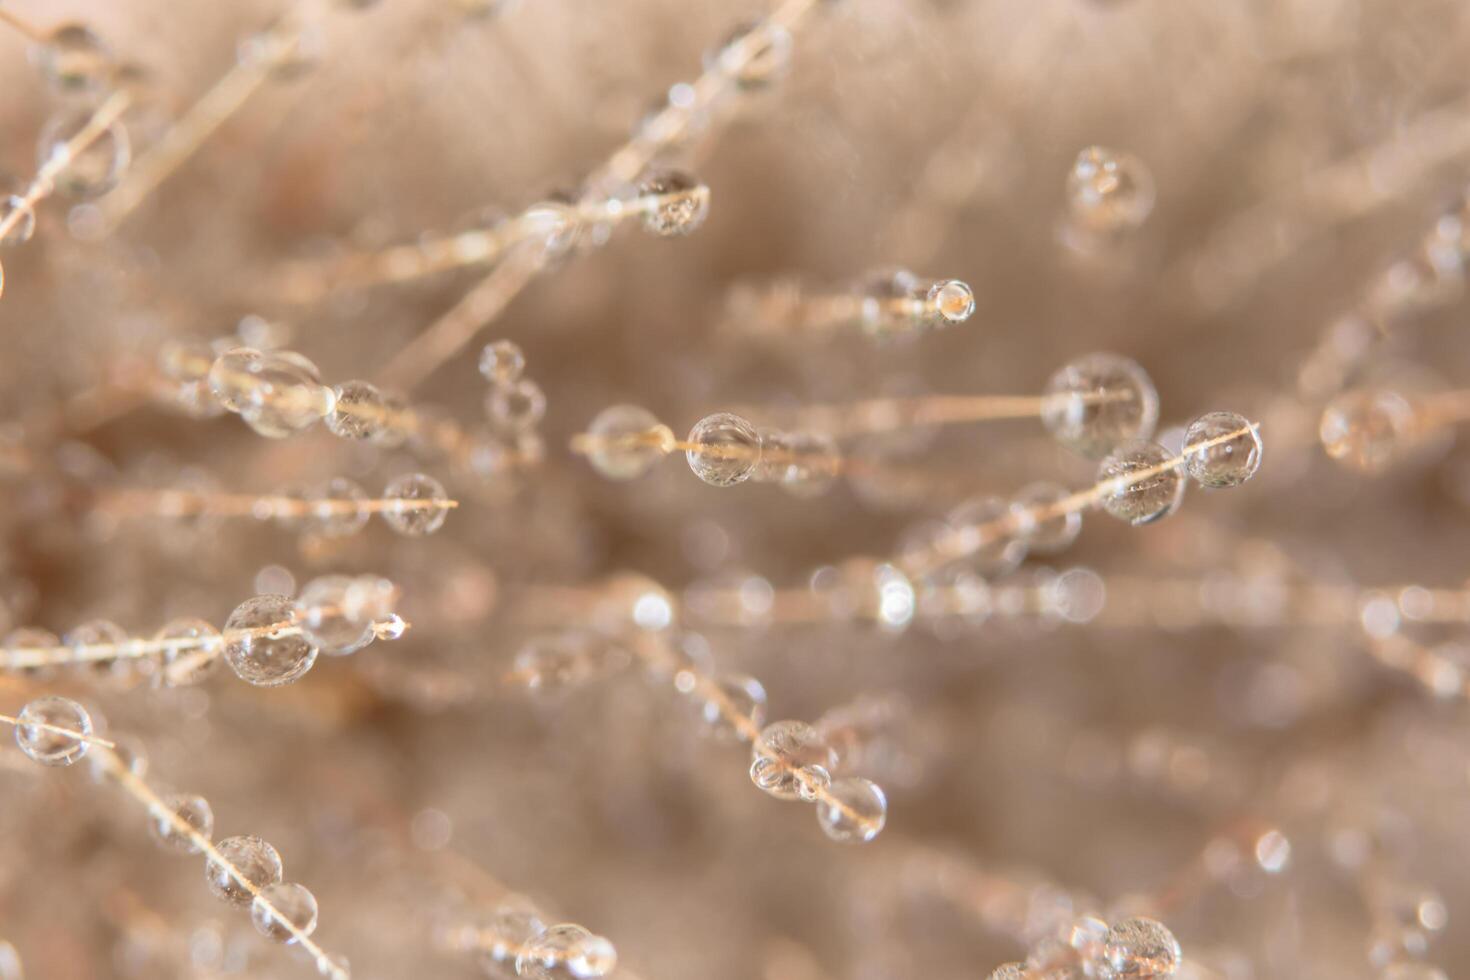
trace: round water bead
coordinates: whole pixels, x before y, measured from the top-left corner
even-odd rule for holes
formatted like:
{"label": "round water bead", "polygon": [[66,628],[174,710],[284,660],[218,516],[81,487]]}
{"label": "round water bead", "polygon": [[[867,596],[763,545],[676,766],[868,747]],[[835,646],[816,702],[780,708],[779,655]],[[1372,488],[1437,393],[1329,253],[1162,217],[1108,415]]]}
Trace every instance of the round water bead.
{"label": "round water bead", "polygon": [[719,71],[730,77],[740,89],[753,90],[768,87],[781,78],[789,68],[793,40],[786,28],[762,20],[743,24],[736,28],[723,44],[707,53],[704,58],[704,66],[707,71]]}
{"label": "round water bead", "polygon": [[1136,362],[1114,354],[1098,353],[1082,357],[1063,367],[1052,376],[1045,389],[1041,416],[1043,424],[1055,438],[1070,449],[1092,458],[1104,456],[1125,440],[1147,438],[1152,435],[1158,418],[1158,397],[1153,382]]}
{"label": "round water bead", "polygon": [[675,439],[671,430],[647,410],[633,405],[621,404],[608,407],[599,413],[589,427],[590,447],[587,456],[590,464],[603,476],[616,480],[634,479],[646,473],[673,449]]}
{"label": "round water bead", "polygon": [[921,284],[912,273],[900,268],[875,273],[864,278],[857,288],[860,297],[860,321],[865,331],[874,336],[881,336],[908,332],[923,324],[925,316],[925,306],[920,296]]}
{"label": "round water bead", "polygon": [[16,743],[23,753],[34,761],[47,766],[68,766],[80,759],[87,753],[90,743],[80,736],[91,736],[93,729],[90,715],[77,702],[58,696],[46,696],[27,703],[17,717],[15,732]]}
{"label": "round water bead", "polygon": [[989,577],[998,577],[1012,571],[1023,561],[1028,550],[1025,541],[1001,525],[1010,519],[1012,510],[1010,503],[1001,497],[987,496],[970,499],[955,507],[947,516],[946,521],[957,533],[956,543],[979,574]]}
{"label": "round water bead", "polygon": [[1181,504],[1186,481],[1175,456],[1159,444],[1136,439],[1124,444],[1102,462],[1098,474],[1098,482],[1124,480],[1101,495],[1101,504],[1112,516],[1136,526],[1150,523],[1172,514]]}
{"label": "round water bead", "polygon": [[200,683],[218,668],[223,643],[220,631],[206,621],[193,618],[181,618],[170,621],[154,636],[154,643],[161,648],[162,668],[157,678],[164,686],[185,686]]}
{"label": "round water bead", "polygon": [[[766,691],[757,679],[743,675],[725,675],[712,680],[715,691],[701,693],[700,716],[710,734],[723,741],[743,741],[749,728],[759,730],[765,723],[767,696]],[[750,724],[737,724],[730,719],[731,715]]]}
{"label": "round water bead", "polygon": [[821,433],[801,432],[762,432],[762,452],[759,478],[776,481],[788,492],[797,497],[812,498],[824,494],[833,486],[841,472],[841,455],[835,442],[831,437]]}
{"label": "round water bead", "polygon": [[108,81],[112,66],[111,55],[99,37],[85,25],[76,22],[57,26],[35,50],[34,59],[41,73],[54,88],[64,93],[90,92],[100,90]]}
{"label": "round water bead", "polygon": [[1059,485],[1043,481],[1028,485],[1018,492],[1012,502],[1012,512],[1022,520],[1021,535],[1032,554],[1049,555],[1063,551],[1075,541],[1081,531],[1082,515],[1078,510],[1037,518],[1036,511],[1049,508],[1072,495],[1071,491]]}
{"label": "round water bead", "polygon": [[975,310],[975,295],[967,284],[958,280],[944,280],[935,283],[928,291],[927,302],[939,326],[963,322],[969,319]]}
{"label": "round water bead", "polygon": [[283,438],[310,427],[319,420],[332,414],[335,406],[335,391],[321,384],[318,370],[311,361],[292,351],[264,351],[253,364],[255,383],[241,416],[254,431],[269,438]]}
{"label": "round water bead", "polygon": [[34,209],[21,195],[9,194],[0,205],[0,224],[9,223],[9,227],[0,238],[0,246],[12,247],[24,244],[33,237],[36,226],[36,217]]}
{"label": "round water bead", "polygon": [[367,523],[370,515],[366,505],[367,495],[361,486],[354,481],[343,477],[335,477],[308,492],[307,497],[310,501],[304,526],[316,534],[333,538],[348,537],[360,531]]}
{"label": "round water bead", "polygon": [[160,349],[158,363],[163,374],[177,383],[173,395],[173,405],[189,417],[202,419],[216,417],[224,413],[225,409],[215,397],[209,386],[208,377],[215,355],[209,344],[201,341],[172,339],[164,342]]}
{"label": "round water bead", "polygon": [[295,352],[275,350],[262,352],[248,346],[222,352],[211,367],[209,377],[210,388],[226,409],[238,413],[258,433],[270,438],[283,438],[306,428],[334,411],[335,391],[321,384],[318,370],[312,362]]}
{"label": "round water bead", "polygon": [[186,794],[175,794],[162,799],[161,810],[155,810],[152,815],[151,830],[155,839],[167,848],[186,854],[196,854],[203,850],[200,841],[209,841],[215,824],[211,805],[201,796]]}
{"label": "round water bead", "polygon": [[[60,645],[58,638],[51,631],[30,627],[24,627],[8,633],[0,645],[10,656],[16,656],[22,651],[52,651]],[[56,669],[49,664],[21,668],[21,676],[42,677],[53,675]]]}
{"label": "round water bead", "polygon": [[723,412],[710,415],[700,420],[690,431],[687,441],[699,447],[686,450],[686,458],[695,475],[708,484],[715,486],[730,486],[743,482],[753,474],[761,458],[762,440],[754,426],[747,420],[732,413]]}
{"label": "round water bead", "polygon": [[481,969],[487,976],[501,980],[510,980],[517,976],[516,961],[520,951],[527,947],[530,941],[546,929],[537,906],[524,896],[512,895],[498,904],[479,924],[478,931],[482,939],[481,951],[478,958]]}
{"label": "round water bead", "polygon": [[836,763],[836,753],[819,732],[811,725],[798,721],[779,721],[766,727],[754,743],[750,773],[753,782],[760,788],[770,794],[784,800],[811,799],[813,794],[806,784],[827,785],[830,781],[830,772]]}
{"label": "round water bead", "polygon": [[445,506],[446,492],[442,484],[428,475],[416,473],[399,476],[389,483],[384,491],[385,498],[399,502],[389,509],[383,511],[383,518],[393,530],[406,536],[419,537],[434,533],[444,524],[449,508]]}
{"label": "round water bead", "polygon": [[1106,980],[1117,980],[1168,977],[1177,971],[1182,959],[1182,951],[1176,938],[1164,925],[1152,919],[1139,917],[1125,920],[1112,926],[1107,933],[1103,948],[1102,973]]}
{"label": "round water bead", "polygon": [[289,14],[281,17],[264,30],[244,38],[237,47],[237,62],[248,65],[257,65],[266,69],[273,78],[280,81],[292,81],[305,75],[321,61],[325,53],[325,39],[320,25],[301,17]]}
{"label": "round water bead", "polygon": [[129,736],[112,737],[113,747],[110,751],[93,753],[88,756],[90,775],[94,783],[107,784],[119,773],[127,773],[140,779],[147,775],[149,767],[149,759],[141,742]]}
{"label": "round water bead", "polygon": [[413,430],[417,427],[418,421],[416,413],[410,412],[405,398],[396,391],[382,391],[383,409],[385,419],[405,420],[396,424],[386,424],[377,428],[369,437],[369,441],[374,445],[386,448],[396,448],[407,442]]}
{"label": "round water bead", "polygon": [[[1187,471],[1200,485],[1211,488],[1225,488],[1237,486],[1250,479],[1259,468],[1263,450],[1259,433],[1245,417],[1233,412],[1211,412],[1196,419],[1186,430]],[[1201,446],[1206,443],[1214,443],[1208,447],[1189,451],[1188,447]]]}
{"label": "round water bead", "polygon": [[43,168],[60,164],[62,168],[56,176],[56,187],[63,194],[74,197],[96,197],[112,189],[119,181],[131,162],[131,145],[127,130],[120,121],[114,121],[84,147],[71,148],[70,142],[87,128],[93,113],[88,109],[63,109],[45,125],[38,139],[38,165]]}
{"label": "round water bead", "polygon": [[1090,230],[1111,233],[1136,229],[1147,219],[1155,203],[1155,189],[1152,175],[1142,161],[1131,155],[1092,145],[1083,150],[1075,160],[1067,180],[1068,206],[1073,217]]}
{"label": "round water bead", "polygon": [[486,345],[483,349],[479,361],[479,372],[494,385],[507,385],[520,379],[525,366],[525,356],[518,344],[508,340],[499,340]]}
{"label": "round water bead", "polygon": [[1416,414],[1413,406],[1402,394],[1387,389],[1360,389],[1341,394],[1327,405],[1320,422],[1319,435],[1327,456],[1361,472],[1372,473],[1381,471],[1397,458],[1413,440],[1416,428]]}
{"label": "round water bead", "polygon": [[534,428],[544,417],[547,405],[545,394],[533,380],[523,378],[515,382],[493,386],[485,398],[485,410],[492,424],[503,433],[514,434],[526,432]]}
{"label": "round water bead", "polygon": [[325,417],[325,425],[335,436],[351,439],[370,439],[388,425],[386,398],[376,386],[361,380],[351,380],[334,387],[335,400],[332,411]]}
{"label": "round water bead", "polygon": [[704,223],[708,213],[710,195],[708,187],[683,171],[667,170],[649,176],[638,187],[638,197],[656,199],[651,208],[644,213],[643,224],[646,230],[656,235],[666,237],[690,234]]}
{"label": "round water bead", "polygon": [[252,904],[254,892],[239,880],[242,876],[256,891],[282,881],[283,865],[278,852],[272,845],[258,837],[246,835],[227,838],[216,844],[216,850],[240,877],[233,873],[225,865],[212,857],[207,860],[205,868],[206,883],[213,894],[231,905],[243,908]]}
{"label": "round water bead", "polygon": [[843,777],[832,782],[823,798],[817,801],[817,817],[823,831],[830,839],[843,843],[861,843],[871,841],[881,832],[886,821],[887,799],[881,788],[869,780],[855,777]]}
{"label": "round water bead", "polygon": [[301,884],[279,882],[266,886],[251,903],[251,918],[258,932],[270,940],[283,944],[297,941],[298,936],[310,936],[317,926],[318,906],[314,895]]}
{"label": "round water bead", "polygon": [[234,610],[225,624],[225,661],[241,679],[258,686],[279,686],[296,680],[309,670],[317,657],[317,648],[293,626],[295,605],[290,597],[282,595],[260,595],[247,600]]}
{"label": "round water bead", "polygon": [[128,635],[120,626],[108,620],[97,619],[88,621],[75,627],[64,636],[62,642],[71,652],[77,667],[99,676],[125,676],[135,664],[131,658],[117,656],[128,643]]}
{"label": "round water bead", "polygon": [[376,636],[375,624],[392,616],[395,590],[387,580],[368,576],[327,575],[314,579],[306,585],[296,603],[296,619],[306,637],[328,655],[344,655],[352,653],[369,644]]}
{"label": "round water bead", "polygon": [[525,980],[561,980],[567,978],[593,980],[607,976],[615,969],[617,961],[616,950],[608,940],[576,924],[559,924],[547,928],[530,939],[516,959],[516,973]]}

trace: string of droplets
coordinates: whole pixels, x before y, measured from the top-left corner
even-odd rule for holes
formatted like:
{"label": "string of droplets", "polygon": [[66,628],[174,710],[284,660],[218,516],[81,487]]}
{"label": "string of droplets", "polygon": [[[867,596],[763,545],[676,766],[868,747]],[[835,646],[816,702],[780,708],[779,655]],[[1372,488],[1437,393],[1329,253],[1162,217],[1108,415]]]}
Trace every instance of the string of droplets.
{"label": "string of droplets", "polygon": [[1332,320],[1297,370],[1296,386],[1301,397],[1317,403],[1336,395],[1367,365],[1384,340],[1410,324],[1452,305],[1463,293],[1467,266],[1470,262],[1470,188],[1437,216],[1430,228],[1405,256],[1396,260],[1371,280],[1348,310]]}
{"label": "string of droplets", "polygon": [[823,341],[851,329],[882,340],[963,323],[975,313],[975,295],[968,285],[956,279],[924,281],[905,270],[874,273],[845,292],[810,290],[798,280],[788,279],[768,285],[740,285],[729,291],[723,318],[724,329],[733,335],[785,340]]}
{"label": "string of droplets", "polygon": [[319,918],[316,898],[305,886],[283,880],[283,863],[276,849],[262,838],[246,835],[213,841],[215,818],[211,805],[204,797],[180,792],[161,797],[144,781],[148,760],[135,745],[126,749],[94,736],[91,716],[79,703],[63,697],[49,696],[29,702],[15,718],[0,714],[0,720],[14,725],[16,743],[25,755],[41,765],[67,767],[94,752],[96,773],[117,785],[147,810],[153,835],[170,852],[205,856],[205,879],[211,893],[234,908],[248,909],[257,931],[272,942],[291,945],[305,952],[320,974],[333,980],[349,980],[350,972],[345,959],[327,952],[312,939]]}
{"label": "string of droplets", "polygon": [[95,509],[114,517],[205,518],[251,518],[259,521],[274,520],[286,528],[324,537],[347,537],[363,529],[371,515],[378,514],[391,529],[408,536],[423,536],[439,529],[448,511],[459,506],[457,501],[436,495],[437,482],[422,474],[409,474],[390,481],[380,498],[369,498],[358,484],[344,477],[332,478],[318,487],[295,494],[258,495],[203,492],[176,489],[156,490],[129,488],[102,490],[96,495]]}
{"label": "string of droplets", "polygon": [[598,237],[606,237],[618,224],[638,219],[646,231],[663,238],[694,233],[707,217],[710,189],[682,171],[668,170],[649,175],[637,188],[633,197],[588,201],[547,200],[536,204],[487,228],[475,229],[444,238],[427,238],[379,252],[293,263],[281,276],[280,293],[285,300],[299,304],[315,302],[336,291],[407,282],[456,268],[493,265],[518,245],[544,244],[554,252],[566,251],[592,228]]}
{"label": "string of droplets", "polygon": [[946,423],[1036,417],[1062,445],[1088,455],[1098,455],[1128,438],[1143,438],[1152,433],[1158,418],[1158,397],[1151,381],[1136,363],[1114,354],[1093,354],[1077,359],[1055,373],[1040,396],[935,396],[911,399],[878,399],[845,406],[816,406],[796,412],[796,431],[763,430],[743,416],[732,412],[715,413],[699,421],[682,443],[651,413],[637,406],[617,405],[604,409],[572,444],[604,476],[622,481],[640,476],[668,454],[683,450],[694,473],[709,485],[730,486],[750,480],[776,483],[797,496],[815,496],[827,491],[843,471],[861,474],[873,468],[872,464],[839,454],[836,439],[858,435],[922,429]]}
{"label": "string of droplets", "polygon": [[76,627],[60,642],[49,632],[31,627],[13,631],[0,644],[0,671],[41,674],[60,666],[74,667],[102,677],[126,682],[150,676],[160,686],[196,685],[212,674],[222,659],[238,677],[256,686],[275,687],[300,679],[314,664],[320,652],[339,657],[358,651],[376,639],[391,640],[401,637],[409,625],[393,611],[399,591],[387,580],[371,576],[326,575],[310,581],[295,600],[283,595],[257,595],[236,607],[221,630],[201,619],[181,618],[168,623],[151,638],[131,638],[118,625],[106,620],[93,620]]}
{"label": "string of droplets", "polygon": [[303,77],[324,58],[324,25],[332,8],[359,12],[374,6],[377,0],[291,0],[288,8],[264,29],[245,36],[238,45],[235,63],[138,159],[116,189],[101,202],[96,236],[108,235],[134,213],[138,206],[196,153],[264,84],[271,80],[292,81]]}
{"label": "string of droplets", "polygon": [[740,27],[706,59],[706,69],[695,82],[672,85],[664,103],[640,124],[631,139],[617,149],[587,178],[571,203],[554,204],[549,212],[533,206],[523,217],[539,212],[551,219],[545,234],[506,249],[492,271],[390,361],[383,375],[406,389],[417,385],[462,349],[544,270],[575,246],[600,245],[608,236],[607,224],[585,224],[577,219],[578,208],[590,204],[594,207],[625,196],[627,188],[638,184],[644,190],[637,197],[673,195],[671,208],[657,222],[675,234],[703,219],[704,195],[691,194],[699,186],[690,179],[666,171],[650,175],[649,170],[660,157],[681,149],[695,131],[709,126],[717,106],[733,94],[767,88],[783,75],[789,64],[793,32],[823,0],[784,0],[768,17]]}
{"label": "string of droplets", "polygon": [[[491,387],[485,399],[486,425],[483,431],[468,430],[432,405],[409,406],[404,399],[365,380],[350,380],[334,386],[323,385],[316,365],[295,351],[226,345],[228,340],[215,345],[199,343],[171,343],[159,353],[161,379],[143,378],[140,383],[192,418],[214,417],[227,411],[237,413],[252,429],[269,438],[282,438],[311,428],[320,422],[337,437],[389,448],[408,445],[421,455],[446,458],[462,472],[488,478],[537,465],[545,454],[537,429],[546,409],[546,399],[538,384],[524,376],[525,359],[517,345],[503,340],[486,346],[480,365]],[[422,476],[423,490],[433,490],[435,500],[446,496],[436,481]]]}
{"label": "string of droplets", "polygon": [[834,774],[840,757],[826,736],[810,723],[788,720],[765,724],[767,692],[757,679],[739,674],[717,674],[708,667],[708,645],[700,635],[680,631],[675,599],[657,583],[639,574],[622,574],[594,592],[594,603],[583,611],[593,625],[593,630],[566,630],[533,638],[518,654],[506,680],[537,691],[584,683],[621,665],[628,656],[643,666],[653,680],[670,683],[676,692],[692,701],[713,737],[752,745],[751,778],[757,787],[781,800],[815,803],[819,825],[829,838],[844,843],[862,843],[877,837],[887,820],[887,797],[879,786],[866,778]]}
{"label": "string of droplets", "polygon": [[474,955],[484,974],[497,980],[556,980],[564,976],[593,980],[611,975],[617,968],[617,951],[609,940],[573,923],[552,923],[534,903],[522,896],[512,895],[504,898],[473,922],[448,927],[438,931],[438,944],[449,950]]}

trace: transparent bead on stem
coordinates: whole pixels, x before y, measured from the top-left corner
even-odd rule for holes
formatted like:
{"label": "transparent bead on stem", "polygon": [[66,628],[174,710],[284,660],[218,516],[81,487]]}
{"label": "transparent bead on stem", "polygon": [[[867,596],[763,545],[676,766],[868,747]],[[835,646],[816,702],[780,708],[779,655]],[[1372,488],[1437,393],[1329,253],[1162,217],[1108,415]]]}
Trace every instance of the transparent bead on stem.
{"label": "transparent bead on stem", "polygon": [[36,215],[33,207],[21,195],[9,194],[0,205],[0,225],[9,221],[10,227],[0,238],[0,246],[12,247],[21,245],[27,242],[33,237],[36,227]]}
{"label": "transparent bead on stem", "polygon": [[638,197],[654,199],[643,217],[644,228],[651,233],[663,237],[688,235],[702,225],[708,214],[710,193],[708,187],[683,171],[667,170],[648,176],[638,187]]}
{"label": "transparent bead on stem", "polygon": [[516,959],[516,973],[524,980],[563,980],[568,977],[577,980],[594,980],[607,976],[616,968],[617,953],[609,941],[576,924],[558,924],[545,929],[531,938]]}
{"label": "transparent bead on stem", "polygon": [[1153,919],[1140,917],[1125,920],[1110,927],[1104,942],[1100,973],[1104,980],[1139,980],[1167,977],[1176,972],[1182,960],[1182,954],[1178,941],[1167,927]]}
{"label": "transparent bead on stem", "polygon": [[544,417],[547,405],[546,397],[540,386],[530,379],[522,378],[516,381],[493,385],[485,400],[485,411],[492,425],[503,434],[517,434],[532,430]]}
{"label": "transparent bead on stem", "polygon": [[533,938],[543,932],[546,927],[536,906],[524,896],[512,895],[500,902],[478,925],[480,952],[478,959],[482,972],[497,980],[510,980],[517,976],[516,961],[519,954]]}
{"label": "transparent bead on stem", "polygon": [[157,677],[164,686],[187,686],[200,683],[215,672],[219,665],[223,643],[220,631],[206,621],[194,618],[182,618],[169,621],[154,637],[155,644],[161,647],[162,665]]}
{"label": "transparent bead on stem", "polygon": [[225,625],[224,659],[241,679],[258,686],[272,687],[289,683],[302,677],[315,662],[319,650],[304,635],[292,629],[295,605],[290,597],[282,595],[260,595],[247,600],[234,610]]}
{"label": "transparent bead on stem", "polygon": [[335,398],[332,411],[325,418],[326,427],[337,437],[360,440],[372,438],[388,424],[386,413],[386,400],[377,387],[366,381],[354,380],[337,385],[334,389]]}
{"label": "transparent bead on stem", "polygon": [[767,695],[763,686],[753,677],[731,674],[712,679],[715,691],[702,694],[698,712],[708,732],[717,739],[724,741],[744,741],[747,729],[761,729],[765,722]]}
{"label": "transparent bead on stem", "polygon": [[811,498],[824,494],[835,484],[841,472],[841,457],[835,441],[825,434],[809,432],[780,433],[762,433],[762,452],[761,469],[763,477],[779,483],[782,489],[796,497]]}
{"label": "transparent bead on stem", "polygon": [[76,666],[79,670],[100,678],[124,679],[132,674],[140,665],[135,658],[108,656],[108,649],[116,652],[128,642],[129,636],[120,626],[108,620],[94,619],[81,624],[68,631],[61,642],[78,658]]}
{"label": "transparent bead on stem", "polygon": [[214,818],[212,807],[203,797],[190,794],[176,794],[163,798],[160,811],[153,813],[151,827],[154,838],[167,849],[186,854],[196,854],[202,851],[201,841],[209,841],[213,832]]}
{"label": "transparent bead on stem", "polygon": [[926,297],[927,304],[932,312],[931,317],[936,325],[943,326],[964,322],[974,314],[976,304],[974,293],[966,283],[958,280],[941,280],[930,287]]}
{"label": "transparent bead on stem", "polygon": [[111,739],[115,746],[109,751],[99,751],[88,756],[91,778],[96,784],[106,785],[114,778],[116,773],[128,773],[141,779],[147,774],[149,767],[149,759],[141,742],[130,736],[115,736]]}
{"label": "transparent bead on stem", "polygon": [[69,197],[86,198],[100,196],[115,187],[131,163],[132,153],[128,131],[120,121],[114,121],[86,146],[73,151],[68,144],[91,122],[92,110],[83,108],[64,108],[51,118],[41,132],[38,142],[38,165],[44,167],[58,163],[64,165],[56,177],[56,190]]}
{"label": "transparent bead on stem", "polygon": [[1319,426],[1319,437],[1327,455],[1345,466],[1364,473],[1379,473],[1401,456],[1412,442],[1416,432],[1417,418],[1414,407],[1403,395],[1388,389],[1366,388],[1346,392],[1333,399],[1325,408]]}
{"label": "transparent bead on stem", "polygon": [[1052,555],[1065,550],[1075,541],[1081,531],[1082,517],[1080,511],[1074,509],[1045,516],[1044,511],[1071,495],[1071,491],[1057,484],[1041,481],[1022,488],[1015,496],[1011,505],[1012,513],[1022,519],[1020,534],[1031,554]]}
{"label": "transparent bead on stem", "polygon": [[325,55],[325,38],[320,26],[288,13],[264,30],[245,37],[237,48],[237,60],[243,64],[264,67],[273,79],[284,82],[293,81],[304,76],[318,65]]}
{"label": "transparent bead on stem", "polygon": [[1098,473],[1098,482],[1110,481],[1110,486],[1101,494],[1101,502],[1105,510],[1114,517],[1136,526],[1151,523],[1174,513],[1182,501],[1186,480],[1174,455],[1158,443],[1136,440],[1122,445],[1101,463]]}
{"label": "transparent bead on stem", "polygon": [[301,524],[311,532],[330,538],[350,537],[365,527],[370,515],[366,505],[367,494],[359,484],[344,477],[335,477],[307,491],[307,513]]}
{"label": "transparent bead on stem", "polygon": [[377,620],[391,615],[392,588],[384,580],[367,577],[360,578],[344,575],[328,575],[315,578],[303,588],[296,602],[295,615],[305,636],[325,654],[339,656],[353,653],[371,643],[375,637],[374,625]]}
{"label": "transparent bead on stem", "polygon": [[508,340],[499,340],[486,345],[482,350],[479,361],[479,371],[485,379],[496,385],[508,385],[520,379],[525,368],[525,356],[518,344]]}
{"label": "transparent bead on stem", "polygon": [[66,23],[54,28],[35,50],[33,57],[40,72],[54,89],[63,94],[90,93],[100,91],[107,83],[111,72],[112,60],[110,53],[99,37],[86,25],[78,23]]}
{"label": "transparent bead on stem", "polygon": [[771,724],[761,731],[753,746],[750,774],[753,782],[764,791],[782,800],[811,799],[813,786],[824,786],[830,782],[830,773],[836,763],[836,753],[813,726],[799,721],[779,721]]}
{"label": "transparent bead on stem", "polygon": [[739,88],[749,91],[769,87],[785,75],[789,69],[793,42],[791,35],[784,27],[762,20],[741,24],[728,37],[724,43],[705,55],[704,64],[706,70],[719,70],[732,79]]}
{"label": "transparent bead on stem", "polygon": [[920,282],[912,273],[901,269],[880,271],[867,277],[859,284],[859,318],[864,331],[878,337],[887,337],[907,334],[924,325],[927,309]]}
{"label": "transparent bead on stem", "polygon": [[382,512],[384,519],[394,531],[409,537],[422,537],[433,533],[443,526],[448,512],[445,489],[439,481],[425,474],[415,473],[400,476],[391,481],[384,490],[384,497],[400,504]]}
{"label": "transparent bead on stem", "polygon": [[1099,146],[1083,149],[1074,162],[1067,178],[1067,200],[1070,213],[1074,220],[1090,231],[1106,233],[1130,232],[1142,225],[1152,211],[1156,195],[1153,178],[1146,165],[1138,157]]}
{"label": "transparent bead on stem", "polygon": [[1152,381],[1136,362],[1114,354],[1098,353],[1084,356],[1066,365],[1052,376],[1044,390],[1041,419],[1048,431],[1067,448],[1091,458],[1100,458],[1125,440],[1150,438],[1158,421],[1158,396]]}
{"label": "transparent bead on stem", "polygon": [[[215,848],[238,875],[211,856],[207,861],[205,868],[205,880],[212,894],[231,905],[240,908],[250,907],[255,892],[282,881],[283,865],[277,849],[259,837],[246,835],[227,838],[218,842]],[[242,876],[250,887],[240,881]]]}
{"label": "transparent bead on stem", "polygon": [[1259,468],[1263,450],[1259,433],[1245,417],[1233,412],[1211,412],[1196,419],[1186,430],[1185,445],[1187,473],[1200,485],[1209,488],[1228,488],[1238,486],[1251,478]]}
{"label": "transparent bead on stem", "polygon": [[[49,631],[32,627],[24,627],[8,633],[0,644],[0,648],[11,653],[23,650],[50,650],[59,646],[60,642],[56,635]],[[45,678],[55,674],[55,667],[49,664],[25,667],[20,672],[22,676],[34,678]]]}
{"label": "transparent bead on stem", "polygon": [[995,496],[982,496],[965,501],[950,511],[946,519],[957,535],[957,541],[967,560],[979,574],[988,577],[999,577],[1012,571],[1026,558],[1027,544],[1024,539],[999,527],[1011,514],[1012,504],[1003,498]]}
{"label": "transparent bead on stem", "polygon": [[18,723],[15,728],[15,739],[18,746],[28,758],[43,765],[56,767],[69,766],[86,755],[91,745],[84,737],[92,735],[93,727],[90,715],[75,701],[60,696],[47,696],[28,702],[17,716]]}
{"label": "transparent bead on stem", "polygon": [[629,480],[642,476],[673,450],[675,441],[673,432],[648,410],[632,405],[621,404],[608,407],[598,414],[589,427],[590,447],[587,456],[590,464],[603,476],[615,480]]}
{"label": "transparent bead on stem", "polygon": [[694,474],[708,484],[722,487],[735,485],[750,478],[760,461],[762,444],[760,434],[748,420],[732,413],[720,412],[701,419],[691,430],[687,441],[697,447],[686,450],[686,458]]}
{"label": "transparent bead on stem", "polygon": [[252,900],[251,917],[257,931],[268,939],[281,944],[296,942],[298,935],[309,936],[315,931],[318,917],[318,905],[313,893],[298,883],[279,882],[267,886]]}
{"label": "transparent bead on stem", "polygon": [[822,798],[816,804],[818,821],[823,831],[830,839],[843,843],[859,843],[871,841],[881,832],[886,821],[887,809],[886,796],[880,787],[865,778],[845,777],[833,781]]}

